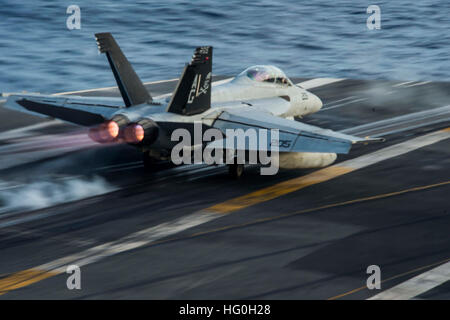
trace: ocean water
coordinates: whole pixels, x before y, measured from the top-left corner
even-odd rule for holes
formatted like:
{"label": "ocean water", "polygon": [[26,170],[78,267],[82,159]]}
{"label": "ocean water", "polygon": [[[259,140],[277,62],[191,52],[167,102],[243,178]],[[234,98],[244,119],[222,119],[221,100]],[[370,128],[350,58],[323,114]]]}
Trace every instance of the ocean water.
{"label": "ocean water", "polygon": [[[308,1],[234,1],[192,1],[91,1],[81,0],[59,1],[24,1],[0,0],[0,92],[25,91],[49,93],[115,85],[105,57],[98,54],[93,33],[111,31],[142,79],[148,81],[178,77],[185,63],[189,61],[195,46],[214,45],[214,74],[235,75],[250,65],[261,64],[273,64],[284,70],[289,76],[306,77],[339,77],[363,79],[422,80],[450,81],[450,0],[403,1]],[[66,9],[73,3],[81,8],[81,30],[68,30],[66,26]],[[366,8],[373,3],[381,7],[381,30],[368,30]]]}

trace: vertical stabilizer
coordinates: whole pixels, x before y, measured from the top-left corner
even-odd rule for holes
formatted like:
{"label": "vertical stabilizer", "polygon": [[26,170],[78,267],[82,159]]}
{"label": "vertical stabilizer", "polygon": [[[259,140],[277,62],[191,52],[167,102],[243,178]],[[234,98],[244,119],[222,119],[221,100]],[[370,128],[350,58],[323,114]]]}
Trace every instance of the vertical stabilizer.
{"label": "vertical stabilizer", "polygon": [[113,73],[126,107],[128,107],[139,104],[152,101],[152,99],[150,95],[140,79],[114,39],[111,33],[97,33],[95,35],[100,52],[105,53]]}
{"label": "vertical stabilizer", "polygon": [[189,115],[201,113],[210,108],[211,104],[211,88],[212,66],[212,47],[210,46],[197,47],[191,61],[184,69],[167,109],[168,112],[176,113],[185,115]]}

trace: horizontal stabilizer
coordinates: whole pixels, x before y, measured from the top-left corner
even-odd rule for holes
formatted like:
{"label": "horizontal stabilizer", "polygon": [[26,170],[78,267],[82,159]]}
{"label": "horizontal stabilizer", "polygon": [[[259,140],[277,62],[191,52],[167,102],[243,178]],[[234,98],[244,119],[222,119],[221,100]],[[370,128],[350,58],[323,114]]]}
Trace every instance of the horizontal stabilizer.
{"label": "horizontal stabilizer", "polygon": [[120,98],[108,98],[69,96],[41,95],[39,94],[10,94],[5,104],[6,108],[35,115],[54,118],[84,126],[91,126],[99,124],[110,118],[123,104]]}

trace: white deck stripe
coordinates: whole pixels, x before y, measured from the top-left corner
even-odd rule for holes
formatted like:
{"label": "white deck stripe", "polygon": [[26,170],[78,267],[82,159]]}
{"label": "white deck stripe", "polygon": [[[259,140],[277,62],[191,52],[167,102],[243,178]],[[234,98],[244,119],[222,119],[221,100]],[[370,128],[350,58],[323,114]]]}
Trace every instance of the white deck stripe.
{"label": "white deck stripe", "polygon": [[[112,87],[107,87],[91,89],[80,90],[76,91],[63,92],[52,94],[55,95],[62,95],[78,93],[94,92],[98,91],[105,90],[117,89],[117,86],[110,86]],[[178,80],[178,78],[174,78],[176,79],[163,80],[148,82],[144,82],[143,84],[145,85],[156,84]]]}
{"label": "white deck stripe", "polygon": [[379,162],[384,160],[402,155],[412,151],[438,142],[446,139],[450,138],[450,130],[447,129],[437,131],[397,144],[387,147],[369,154],[363,155],[354,159],[348,160],[337,164],[337,166],[342,166],[360,169]]}
{"label": "white deck stripe", "polygon": [[[61,258],[40,266],[36,268],[44,271],[65,272],[64,266],[68,264],[75,264],[82,266],[98,261],[103,258],[150,244],[161,239],[200,225],[224,216],[226,214],[220,214],[202,211],[199,211],[189,215],[136,232],[115,241],[106,243],[67,257]],[[392,146],[382,149],[373,153],[340,163],[335,166],[344,166],[353,168],[356,170],[420,148],[435,143],[444,139],[450,138],[450,129],[446,129],[435,132]]]}
{"label": "white deck stripe", "polygon": [[[233,80],[234,78],[235,77],[230,77],[232,78],[229,78],[212,82],[212,87],[214,87],[221,84],[227,83]],[[169,92],[169,93],[164,94],[154,97],[156,99],[161,99],[166,98],[172,96],[173,92]]]}
{"label": "white deck stripe", "polygon": [[335,105],[329,106],[325,108],[320,109],[318,112],[321,112],[333,109],[338,108],[351,104],[363,101],[368,100],[368,98],[359,98],[354,100],[353,100],[342,103]]}
{"label": "white deck stripe", "polygon": [[[80,90],[76,91],[63,92],[52,94],[55,95],[62,95],[78,93],[94,92],[99,91],[106,90],[117,89],[117,86],[110,86],[112,87],[107,87],[91,89]],[[175,79],[162,80],[156,81],[146,82],[142,83],[145,85],[158,84],[168,82],[176,81],[179,79],[177,78],[173,78]],[[216,81],[217,84],[225,83],[230,81],[234,78],[227,78],[227,79]]]}
{"label": "white deck stripe", "polygon": [[52,120],[50,121],[42,122],[35,124],[27,126],[9,130],[0,133],[0,140],[7,140],[26,137],[31,135],[30,131],[47,127],[59,124],[62,124],[63,122],[59,120]]}
{"label": "white deck stripe", "polygon": [[407,84],[415,82],[416,81],[408,81],[404,82],[398,83],[392,86],[393,87],[398,87],[403,86]]}
{"label": "white deck stripe", "polygon": [[212,82],[212,87],[222,84],[227,83],[233,80],[235,78],[233,77],[229,78],[227,78],[225,79]]}
{"label": "white deck stripe", "polygon": [[212,220],[221,217],[217,214],[200,211],[165,223],[136,232],[118,240],[99,245],[76,254],[65,257],[37,267],[35,268],[44,271],[65,272],[65,265],[69,263],[77,265],[80,267],[89,264],[93,263],[103,258],[123,252],[131,250],[156,241],[162,238],[167,237],[190,228],[200,225]]}
{"label": "white deck stripe", "polygon": [[317,78],[305,81],[296,84],[306,89],[316,88],[318,87],[327,85],[332,83],[339,82],[344,80],[346,79],[338,78]]}
{"label": "white deck stripe", "polygon": [[403,86],[405,87],[411,87],[418,86],[430,83],[432,81],[423,81],[425,82],[420,82],[408,85]]}
{"label": "white deck stripe", "polygon": [[447,263],[421,274],[398,285],[382,292],[368,299],[369,300],[404,300],[411,299],[436,287],[450,280],[450,262]]}
{"label": "white deck stripe", "polygon": [[326,103],[322,106],[326,107],[324,106],[334,105],[336,103],[348,100],[355,98],[357,98],[357,96],[351,96],[341,99]]}

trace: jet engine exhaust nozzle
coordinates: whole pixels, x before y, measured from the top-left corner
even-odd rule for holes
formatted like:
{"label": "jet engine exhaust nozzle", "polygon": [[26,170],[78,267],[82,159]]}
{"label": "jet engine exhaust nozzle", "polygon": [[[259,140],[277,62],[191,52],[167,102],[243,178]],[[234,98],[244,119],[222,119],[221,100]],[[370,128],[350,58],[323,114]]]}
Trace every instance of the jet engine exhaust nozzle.
{"label": "jet engine exhaust nozzle", "polygon": [[91,139],[96,142],[103,143],[113,142],[119,135],[120,130],[119,126],[116,121],[110,120],[103,123],[96,127],[92,128],[89,129],[89,133],[88,134]]}
{"label": "jet engine exhaust nozzle", "polygon": [[135,144],[143,143],[150,144],[154,142],[157,138],[159,129],[156,123],[149,119],[142,119],[136,123],[132,123],[125,127],[123,133],[123,137],[126,143]]}
{"label": "jet engine exhaust nozzle", "polygon": [[141,142],[144,138],[145,134],[144,128],[141,125],[137,124],[129,124],[124,130],[124,140],[128,143],[136,144]]}

